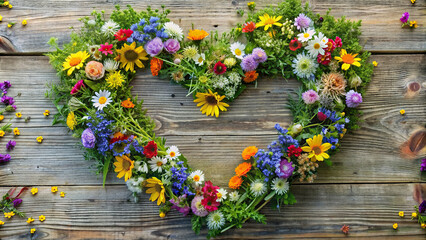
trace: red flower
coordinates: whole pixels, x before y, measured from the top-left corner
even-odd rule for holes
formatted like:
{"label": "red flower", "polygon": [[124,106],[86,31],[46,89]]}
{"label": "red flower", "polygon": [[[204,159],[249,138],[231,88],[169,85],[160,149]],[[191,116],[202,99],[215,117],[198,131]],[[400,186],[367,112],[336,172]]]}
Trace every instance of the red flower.
{"label": "red flower", "polygon": [[80,88],[85,87],[84,82],[83,84],[84,80],[81,80],[77,82],[72,89],[70,93],[72,95],[77,93],[82,89]]}
{"label": "red flower", "polygon": [[290,145],[288,148],[288,155],[289,157],[293,156],[298,157],[301,155],[302,151],[303,150],[299,147],[296,148],[295,145]]}
{"label": "red flower", "polygon": [[333,52],[336,47],[336,43],[331,39],[329,39],[327,43],[326,42],[327,48],[323,49],[327,52]]}
{"label": "red flower", "polygon": [[202,189],[203,194],[205,198],[210,196],[213,197],[217,197],[217,190],[220,188],[217,186],[213,186],[212,182],[210,181],[206,181],[204,187]]}
{"label": "red flower", "polygon": [[151,141],[144,147],[144,151],[143,153],[147,158],[151,158],[157,156],[157,143],[156,145],[155,141]]}
{"label": "red flower", "polygon": [[302,43],[297,40],[299,39],[295,38],[292,40],[291,41],[289,45],[291,51],[295,51],[300,48],[302,47]]}
{"label": "red flower", "polygon": [[337,35],[334,41],[337,48],[338,46],[338,48],[341,47],[342,47],[342,39],[339,37]]}
{"label": "red flower", "polygon": [[242,32],[246,33],[251,32],[253,32],[255,30],[256,26],[257,25],[253,22],[248,22],[244,24],[243,25]]}
{"label": "red flower", "polygon": [[323,64],[323,65],[327,65],[331,62],[332,58],[331,56],[331,52],[325,52],[325,55],[318,54],[317,58],[317,62]]}
{"label": "red flower", "polygon": [[318,118],[321,122],[326,120],[327,119],[327,115],[321,112],[318,112],[317,116]]}
{"label": "red flower", "polygon": [[114,134],[118,136],[115,136],[111,139],[110,139],[109,143],[112,144],[119,141],[127,140],[129,137],[123,134],[119,133],[120,134]]}
{"label": "red flower", "polygon": [[210,212],[218,210],[220,203],[216,201],[217,199],[217,197],[213,198],[214,197],[204,197],[201,202],[201,203],[206,210]]}
{"label": "red flower", "polygon": [[224,74],[225,73],[227,68],[226,67],[224,64],[219,61],[219,62],[216,63],[214,67],[214,73],[218,75]]}
{"label": "red flower", "polygon": [[119,41],[126,41],[128,37],[129,38],[132,34],[134,32],[130,29],[121,29],[113,36],[115,36],[115,40],[116,39]]}

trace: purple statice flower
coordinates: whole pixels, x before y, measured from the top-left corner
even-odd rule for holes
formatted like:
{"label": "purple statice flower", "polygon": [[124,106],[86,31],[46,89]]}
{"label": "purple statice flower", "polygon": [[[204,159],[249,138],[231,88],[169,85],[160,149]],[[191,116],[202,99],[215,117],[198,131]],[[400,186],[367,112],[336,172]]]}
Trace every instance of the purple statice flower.
{"label": "purple statice flower", "polygon": [[262,63],[266,61],[267,59],[267,55],[265,51],[261,48],[256,48],[254,49],[253,49],[252,53],[254,60],[258,63]]}
{"label": "purple statice flower", "polygon": [[185,204],[186,202],[187,195],[185,194],[178,197],[177,200],[171,199],[170,201],[173,205],[172,204],[171,208],[175,209],[181,213],[185,216],[188,215],[191,209],[190,207]]}
{"label": "purple statice flower", "polygon": [[424,159],[422,159],[421,166],[421,171],[426,171],[426,158]]}
{"label": "purple statice flower", "polygon": [[278,177],[283,178],[288,178],[293,175],[294,167],[291,165],[293,164],[286,159],[287,158],[282,158],[275,172],[276,173]]}
{"label": "purple statice flower", "polygon": [[426,209],[426,200],[424,200],[419,206],[418,208],[420,213],[424,213]]}
{"label": "purple statice flower", "polygon": [[191,203],[191,209],[194,214],[201,217],[204,217],[208,215],[208,212],[201,203],[201,201],[205,198],[202,196],[195,196]]}
{"label": "purple statice flower", "polygon": [[14,207],[15,208],[19,206],[23,201],[23,200],[19,198],[15,198],[12,202]]}
{"label": "purple statice flower", "polygon": [[180,46],[179,41],[178,41],[175,39],[169,39],[164,43],[164,47],[168,53],[173,54],[177,52],[180,48]]}
{"label": "purple statice flower", "polygon": [[10,140],[6,145],[6,149],[9,150],[13,150],[16,145],[16,142],[12,140]]}
{"label": "purple statice flower", "polygon": [[157,37],[153,39],[152,40],[145,44],[144,48],[147,53],[152,57],[153,57],[159,54],[163,49],[163,44],[162,40],[158,37]]}
{"label": "purple statice flower", "polygon": [[361,94],[352,90],[350,90],[350,91],[346,93],[346,104],[348,107],[353,108],[357,107],[361,102],[362,104],[362,98]]}
{"label": "purple statice flower", "polygon": [[81,141],[84,147],[87,148],[94,148],[96,142],[96,138],[93,133],[93,131],[89,128],[88,128],[84,130],[81,137]]}
{"label": "purple statice flower", "polygon": [[302,94],[302,98],[306,105],[307,104],[312,104],[319,100],[319,96],[317,92],[311,89],[309,90],[308,90],[303,93]]}
{"label": "purple statice flower", "polygon": [[253,55],[251,53],[250,55],[246,55],[241,62],[241,66],[242,68],[245,72],[254,71],[258,66],[258,62],[255,60]]}
{"label": "purple statice flower", "polygon": [[10,96],[3,95],[1,98],[1,102],[2,102],[6,105],[12,105],[15,101],[13,97],[8,97]]}
{"label": "purple statice flower", "polygon": [[0,154],[0,163],[5,163],[10,161],[11,160],[11,156],[8,154],[2,155],[4,154]]}
{"label": "purple statice flower", "polygon": [[409,18],[409,13],[408,12],[404,12],[402,15],[402,18],[401,16],[400,20],[402,23],[407,23]]}
{"label": "purple statice flower", "polygon": [[299,31],[301,31],[308,28],[309,27],[311,23],[311,19],[304,14],[302,13],[300,13],[298,17],[293,21],[295,21],[294,26],[296,26]]}

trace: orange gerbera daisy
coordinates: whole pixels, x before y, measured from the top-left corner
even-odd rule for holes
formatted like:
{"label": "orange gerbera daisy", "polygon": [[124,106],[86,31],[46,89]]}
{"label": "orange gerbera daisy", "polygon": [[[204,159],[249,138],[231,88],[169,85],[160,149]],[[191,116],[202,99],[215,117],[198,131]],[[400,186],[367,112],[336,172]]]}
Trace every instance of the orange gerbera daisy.
{"label": "orange gerbera daisy", "polygon": [[201,40],[208,36],[210,34],[208,33],[207,32],[203,30],[195,29],[196,30],[191,30],[189,31],[188,38],[194,41]]}
{"label": "orange gerbera daisy", "polygon": [[242,163],[235,168],[236,175],[240,177],[243,176],[244,176],[251,170],[252,166],[252,164],[247,162],[244,162]]}
{"label": "orange gerbera daisy", "polygon": [[242,153],[242,157],[244,160],[248,160],[256,154],[258,150],[258,148],[254,146],[250,146],[246,148],[245,148]]}
{"label": "orange gerbera daisy", "polygon": [[358,62],[361,61],[361,58],[357,58],[355,57],[359,54],[348,54],[346,50],[344,49],[342,49],[340,53],[340,57],[338,56],[337,56],[334,58],[340,62],[343,62],[341,69],[347,71],[350,67],[352,65],[359,67],[362,65]]}
{"label": "orange gerbera daisy", "polygon": [[150,64],[150,68],[153,76],[157,76],[162,67],[163,63],[163,61],[159,59],[154,57],[154,58],[151,59]]}
{"label": "orange gerbera daisy", "polygon": [[230,180],[228,186],[232,189],[239,189],[239,188],[243,182],[242,178],[238,176],[233,176]]}
{"label": "orange gerbera daisy", "polygon": [[121,102],[121,106],[127,108],[134,108],[135,105],[133,103],[130,99],[129,97],[127,100]]}
{"label": "orange gerbera daisy", "polygon": [[256,80],[259,74],[255,72],[257,71],[254,70],[253,71],[249,71],[245,73],[245,78],[244,76],[243,80],[245,83],[250,83]]}

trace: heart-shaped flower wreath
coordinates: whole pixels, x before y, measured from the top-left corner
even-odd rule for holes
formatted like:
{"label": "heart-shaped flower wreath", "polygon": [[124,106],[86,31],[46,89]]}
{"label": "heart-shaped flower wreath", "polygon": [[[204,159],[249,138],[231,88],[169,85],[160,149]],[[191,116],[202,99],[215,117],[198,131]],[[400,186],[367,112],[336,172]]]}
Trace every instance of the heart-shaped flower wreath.
{"label": "heart-shaped flower wreath", "polygon": [[[293,181],[313,181],[320,161],[330,165],[329,155],[335,153],[339,145],[339,141],[349,129],[356,129],[360,113],[356,108],[362,101],[362,94],[372,75],[373,65],[367,62],[369,52],[361,52],[362,48],[359,44],[360,23],[335,18],[327,13],[323,16],[313,14],[307,5],[303,7],[300,0],[288,0],[276,6],[257,11],[253,2],[247,4],[250,10],[245,23],[221,35],[197,29],[190,30],[186,40],[182,29],[167,18],[169,10],[165,9],[136,12],[130,6],[125,10],[116,9],[107,21],[102,13],[93,12],[92,16],[81,19],[83,26],[79,33],[72,33],[70,42],[59,49],[54,39],[49,42],[57,49],[48,54],[52,65],[58,72],[60,83],[52,86],[51,93],[59,112],[54,119],[54,123],[65,123],[81,141],[87,159],[95,160],[104,180],[108,172],[114,168],[118,178],[123,178],[136,198],[145,188],[151,199],[161,205],[160,213],[161,218],[173,208],[185,215],[192,213],[193,230],[198,233],[202,226],[207,224],[209,237],[215,236],[233,227],[239,227],[250,218],[263,223],[266,218],[258,211],[269,202],[276,201],[275,206],[296,203],[295,196],[289,191]],[[291,100],[289,104],[295,121],[286,130],[277,124],[275,128],[279,133],[278,140],[271,143],[265,150],[250,146],[242,152],[243,163],[236,167],[234,176],[228,181],[231,192],[213,185],[211,181],[205,181],[203,172],[189,167],[186,159],[175,146],[166,147],[164,138],[155,137],[153,132],[154,124],[142,108],[142,102],[132,95],[129,84],[136,74],[136,69],[145,67],[148,61],[153,75],[158,75],[169,78],[187,88],[203,114],[219,117],[219,111],[226,111],[230,102],[242,92],[246,85],[256,81],[259,75],[272,76],[280,74],[285,78],[295,78],[301,81],[302,85],[297,98]]]}

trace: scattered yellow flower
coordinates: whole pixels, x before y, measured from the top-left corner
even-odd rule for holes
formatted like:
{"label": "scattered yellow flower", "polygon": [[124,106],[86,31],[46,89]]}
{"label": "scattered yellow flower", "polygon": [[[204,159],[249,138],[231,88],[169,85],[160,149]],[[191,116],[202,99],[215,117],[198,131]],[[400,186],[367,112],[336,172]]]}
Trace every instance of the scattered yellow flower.
{"label": "scattered yellow flower", "polygon": [[30,217],[29,217],[27,221],[25,221],[29,224],[30,224],[35,221],[34,220],[34,219]]}
{"label": "scattered yellow flower", "polygon": [[4,214],[5,218],[9,218],[9,219],[15,215],[16,214],[12,211],[13,212],[4,212]]}
{"label": "scattered yellow flower", "polygon": [[31,189],[31,193],[34,195],[38,193],[38,188],[34,187]]}
{"label": "scattered yellow flower", "polygon": [[167,215],[163,212],[160,212],[159,216],[162,218],[163,218]]}
{"label": "scattered yellow flower", "polygon": [[65,196],[65,192],[60,192],[60,197],[64,198]]}
{"label": "scattered yellow flower", "polygon": [[20,132],[18,128],[14,128],[13,131],[14,135],[20,135]]}
{"label": "scattered yellow flower", "polygon": [[373,61],[372,63],[374,66],[375,67],[379,66],[378,65],[377,61]]}
{"label": "scattered yellow flower", "polygon": [[401,115],[404,115],[405,114],[405,110],[403,109],[402,109],[399,111]]}
{"label": "scattered yellow flower", "polygon": [[0,121],[4,120],[4,115],[0,115]]}
{"label": "scattered yellow flower", "polygon": [[419,27],[418,26],[417,22],[415,21],[410,21],[409,25],[410,23],[410,27],[415,28]]}
{"label": "scattered yellow flower", "polygon": [[5,1],[2,5],[4,6],[8,6],[9,5],[9,1]]}
{"label": "scattered yellow flower", "polygon": [[25,19],[22,21],[22,25],[25,26],[27,25],[27,20]]}
{"label": "scattered yellow flower", "polygon": [[416,1],[417,0],[411,0],[411,2],[413,5]]}
{"label": "scattered yellow flower", "polygon": [[35,228],[31,228],[30,232],[32,233],[30,234],[34,234],[36,230]]}
{"label": "scattered yellow flower", "polygon": [[411,216],[413,217],[411,218],[416,218],[417,216],[417,212],[413,212]]}
{"label": "scattered yellow flower", "polygon": [[51,188],[51,192],[54,193],[56,193],[58,191],[58,187],[56,186],[52,186]]}
{"label": "scattered yellow flower", "polygon": [[401,210],[398,214],[401,218],[404,217],[404,212],[402,211]]}
{"label": "scattered yellow flower", "polygon": [[341,112],[341,117],[344,117],[345,116],[345,112]]}
{"label": "scattered yellow flower", "polygon": [[421,226],[421,228],[426,229],[426,224],[424,223],[422,223]]}
{"label": "scattered yellow flower", "polygon": [[4,222],[0,220],[0,225],[4,225]]}
{"label": "scattered yellow flower", "polygon": [[39,218],[40,221],[43,222],[45,221],[46,217],[44,215],[40,215]]}
{"label": "scattered yellow flower", "polygon": [[40,136],[36,138],[37,142],[42,143],[43,139],[43,138],[44,137]]}
{"label": "scattered yellow flower", "polygon": [[250,6],[255,4],[255,2],[248,2],[247,5]]}
{"label": "scattered yellow flower", "polygon": [[0,22],[1,22],[3,18],[0,14]]}
{"label": "scattered yellow flower", "polygon": [[13,25],[9,23],[7,26],[9,28],[11,28]]}
{"label": "scattered yellow flower", "polygon": [[50,115],[50,111],[48,110],[44,110],[46,111],[42,114],[45,116],[49,116]]}
{"label": "scattered yellow flower", "polygon": [[17,118],[21,118],[22,117],[22,113],[20,112],[18,112],[15,114]]}
{"label": "scattered yellow flower", "polygon": [[396,230],[398,228],[398,224],[396,223],[394,223],[392,227],[394,227],[392,228]]}
{"label": "scattered yellow flower", "polygon": [[10,9],[14,8],[13,7],[9,2],[8,7]]}
{"label": "scattered yellow flower", "polygon": [[3,137],[5,134],[6,133],[2,130],[0,130],[0,137]]}

